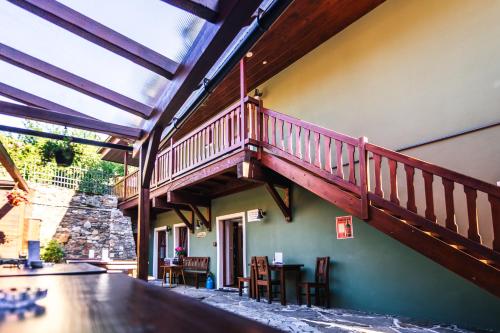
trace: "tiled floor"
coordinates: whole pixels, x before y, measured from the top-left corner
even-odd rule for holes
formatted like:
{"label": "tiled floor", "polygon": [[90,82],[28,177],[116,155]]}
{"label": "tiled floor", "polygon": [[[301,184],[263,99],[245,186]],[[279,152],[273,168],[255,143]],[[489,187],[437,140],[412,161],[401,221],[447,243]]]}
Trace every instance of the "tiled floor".
{"label": "tiled floor", "polygon": [[[325,309],[318,307],[310,307],[293,305],[281,306],[278,301],[268,305],[265,300],[259,303],[245,296],[240,298],[237,292],[209,290],[203,288],[197,289],[190,287],[179,286],[171,289],[171,291],[195,298],[203,302],[280,329],[287,332],[355,332],[366,333],[385,332],[418,333],[431,332],[435,333],[462,332],[472,332],[455,326],[437,325],[428,325],[403,318],[336,309]],[[151,281],[151,283],[161,285],[160,281]]]}

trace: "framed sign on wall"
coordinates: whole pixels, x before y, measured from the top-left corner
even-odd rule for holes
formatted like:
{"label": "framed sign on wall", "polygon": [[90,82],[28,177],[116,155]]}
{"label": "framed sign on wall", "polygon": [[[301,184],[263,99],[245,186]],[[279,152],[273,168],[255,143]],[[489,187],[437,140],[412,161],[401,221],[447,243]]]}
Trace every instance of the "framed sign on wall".
{"label": "framed sign on wall", "polygon": [[353,238],[353,231],[352,216],[339,216],[341,217],[336,217],[336,225],[337,239],[344,239]]}

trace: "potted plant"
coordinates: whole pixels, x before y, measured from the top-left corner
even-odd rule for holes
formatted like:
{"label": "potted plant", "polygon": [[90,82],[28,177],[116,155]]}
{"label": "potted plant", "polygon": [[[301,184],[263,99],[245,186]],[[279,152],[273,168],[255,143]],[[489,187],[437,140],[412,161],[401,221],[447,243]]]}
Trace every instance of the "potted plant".
{"label": "potted plant", "polygon": [[181,265],[183,257],[186,256],[186,250],[181,246],[177,246],[175,249],[175,258],[173,259],[173,263],[177,265]]}
{"label": "potted plant", "polygon": [[59,141],[55,141],[49,140],[41,147],[42,159],[43,163],[46,163],[55,160],[58,166],[66,167],[71,166],[77,153],[74,145],[69,138]]}
{"label": "potted plant", "polygon": [[62,246],[55,240],[50,240],[47,244],[43,249],[43,251],[40,258],[46,262],[57,263],[63,262],[62,261],[64,257],[64,251]]}

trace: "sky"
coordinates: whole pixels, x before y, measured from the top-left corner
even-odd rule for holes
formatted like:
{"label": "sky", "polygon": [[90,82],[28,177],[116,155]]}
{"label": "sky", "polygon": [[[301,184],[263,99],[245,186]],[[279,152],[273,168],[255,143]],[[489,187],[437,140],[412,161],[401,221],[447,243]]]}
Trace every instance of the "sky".
{"label": "sky", "polygon": [[[59,67],[145,104],[153,106],[160,94],[169,84],[168,80],[115,54],[18,7],[7,1],[0,1],[0,43]],[[60,0],[58,1],[158,52],[178,62],[183,59],[202,26],[204,21],[188,13],[157,0]],[[128,126],[140,127],[144,122],[141,118],[85,95],[0,60],[0,81],[14,87],[52,101],[102,120]],[[0,124],[15,126],[22,126],[22,122],[5,116],[0,116]]]}

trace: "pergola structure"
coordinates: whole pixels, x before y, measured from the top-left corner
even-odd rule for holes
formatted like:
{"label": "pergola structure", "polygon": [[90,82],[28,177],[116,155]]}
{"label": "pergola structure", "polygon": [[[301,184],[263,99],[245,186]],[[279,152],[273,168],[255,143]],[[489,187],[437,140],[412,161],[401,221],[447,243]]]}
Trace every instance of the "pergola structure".
{"label": "pergola structure", "polygon": [[[138,278],[147,279],[150,198],[149,189],[155,159],[164,128],[176,121],[176,115],[196,91],[204,89],[213,75],[221,75],[235,64],[253,43],[247,41],[250,28],[261,33],[290,4],[291,0],[259,1],[216,0],[175,0],[128,2],[115,1],[103,3],[98,1],[79,2],[68,0],[10,0],[0,4],[0,31],[11,31],[0,39],[0,96],[0,114],[40,121],[102,133],[127,140],[133,144],[140,161],[140,181],[138,227]],[[256,33],[250,41],[255,41],[260,34]],[[147,31],[146,25],[157,29]]]}

